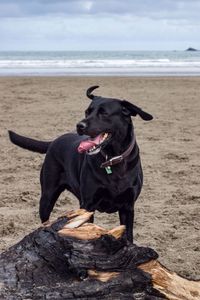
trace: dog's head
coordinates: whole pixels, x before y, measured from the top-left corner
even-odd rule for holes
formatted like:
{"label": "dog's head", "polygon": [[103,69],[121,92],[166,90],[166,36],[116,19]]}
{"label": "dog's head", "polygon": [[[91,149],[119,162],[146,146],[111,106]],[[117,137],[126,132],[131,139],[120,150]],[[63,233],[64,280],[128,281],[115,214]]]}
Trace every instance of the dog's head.
{"label": "dog's head", "polygon": [[108,145],[111,141],[127,134],[127,129],[131,122],[131,116],[139,115],[143,120],[148,121],[153,119],[152,115],[151,115],[144,111],[140,108],[125,100],[121,100],[112,98],[105,98],[93,95],[91,92],[99,86],[91,86],[87,91],[87,97],[93,100],[85,112],[85,118],[77,124],[77,133],[80,135],[87,135],[90,137],[80,143],[78,150],[80,152],[86,152],[91,155],[96,154],[102,149]]}

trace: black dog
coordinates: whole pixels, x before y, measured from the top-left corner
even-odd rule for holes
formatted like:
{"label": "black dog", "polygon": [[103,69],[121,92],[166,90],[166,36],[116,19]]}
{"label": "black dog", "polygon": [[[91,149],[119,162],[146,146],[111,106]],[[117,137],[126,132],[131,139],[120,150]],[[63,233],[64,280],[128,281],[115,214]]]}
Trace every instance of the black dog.
{"label": "black dog", "polygon": [[66,189],[73,193],[80,200],[80,207],[89,211],[93,211],[97,210],[101,212],[111,213],[119,211],[120,223],[126,226],[127,237],[129,241],[133,240],[134,203],[140,193],[143,182],[143,177],[139,153],[139,149],[135,139],[133,124],[132,125],[131,116],[139,115],[142,119],[147,121],[152,120],[153,117],[128,101],[102,97],[91,95],[92,91],[99,86],[92,86],[87,91],[87,95],[92,101],[85,113],[85,118],[77,124],[77,134],[72,133],[63,135],[52,142],[46,142],[38,141],[18,135],[13,132],[9,131],[11,141],[15,144],[23,148],[41,153],[46,153],[45,160],[41,172],[41,185],[42,193],[40,203],[40,216],[42,223],[48,220],[55,203],[62,191]]}

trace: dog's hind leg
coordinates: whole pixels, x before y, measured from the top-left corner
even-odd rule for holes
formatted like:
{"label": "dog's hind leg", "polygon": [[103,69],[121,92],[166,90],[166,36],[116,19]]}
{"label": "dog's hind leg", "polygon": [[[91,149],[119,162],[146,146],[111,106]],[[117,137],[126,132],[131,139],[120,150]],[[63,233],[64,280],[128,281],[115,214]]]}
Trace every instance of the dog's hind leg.
{"label": "dog's hind leg", "polygon": [[40,182],[41,180],[41,195],[39,212],[42,223],[47,221],[60,194],[64,191],[65,187],[61,181],[62,168],[61,167],[55,159],[49,155],[50,156],[49,158],[47,153],[44,164],[41,171]]}
{"label": "dog's hind leg", "polygon": [[64,190],[66,188],[60,187],[54,190],[52,189],[47,193],[42,193],[42,195],[40,199],[40,206],[39,210],[41,222],[43,223],[47,221],[48,221],[50,215],[57,200],[60,195]]}

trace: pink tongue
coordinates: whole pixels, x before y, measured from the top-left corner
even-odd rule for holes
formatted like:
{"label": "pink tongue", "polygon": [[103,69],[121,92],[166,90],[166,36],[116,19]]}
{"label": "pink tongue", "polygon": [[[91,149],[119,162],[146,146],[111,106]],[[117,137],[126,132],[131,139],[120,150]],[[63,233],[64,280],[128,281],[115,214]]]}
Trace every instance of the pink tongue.
{"label": "pink tongue", "polygon": [[95,138],[92,140],[85,140],[80,143],[78,148],[78,152],[81,153],[86,151],[92,148],[92,147],[97,145],[100,144],[101,140],[101,134],[99,135]]}

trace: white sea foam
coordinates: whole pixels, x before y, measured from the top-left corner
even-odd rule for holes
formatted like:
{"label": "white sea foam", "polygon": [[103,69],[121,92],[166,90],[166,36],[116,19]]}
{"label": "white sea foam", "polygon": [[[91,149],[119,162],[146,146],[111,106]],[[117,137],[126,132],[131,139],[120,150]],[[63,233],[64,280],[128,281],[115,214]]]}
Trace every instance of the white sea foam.
{"label": "white sea foam", "polygon": [[193,67],[200,67],[200,61],[171,61],[168,59],[163,59],[151,60],[145,59],[147,60],[0,60],[0,68],[61,68],[118,68],[131,68],[135,66],[148,67]]}

